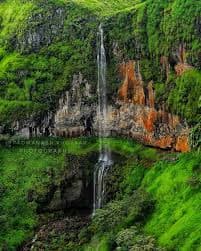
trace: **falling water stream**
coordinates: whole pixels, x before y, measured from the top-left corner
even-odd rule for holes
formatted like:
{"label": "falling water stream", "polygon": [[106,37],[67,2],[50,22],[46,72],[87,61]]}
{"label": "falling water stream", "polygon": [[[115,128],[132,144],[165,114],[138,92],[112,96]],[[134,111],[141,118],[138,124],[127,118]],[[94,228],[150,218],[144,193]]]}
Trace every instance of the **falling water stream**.
{"label": "falling water stream", "polygon": [[98,78],[97,93],[98,91],[98,112],[97,110],[98,118],[98,122],[99,150],[99,158],[94,171],[94,193],[93,210],[93,214],[95,214],[95,211],[103,206],[105,191],[105,179],[108,169],[112,164],[111,152],[107,144],[104,139],[109,136],[108,128],[107,103],[107,93],[106,70],[106,55],[104,45],[104,34],[102,24],[100,24],[99,29],[97,35],[97,45],[98,43],[97,53]]}

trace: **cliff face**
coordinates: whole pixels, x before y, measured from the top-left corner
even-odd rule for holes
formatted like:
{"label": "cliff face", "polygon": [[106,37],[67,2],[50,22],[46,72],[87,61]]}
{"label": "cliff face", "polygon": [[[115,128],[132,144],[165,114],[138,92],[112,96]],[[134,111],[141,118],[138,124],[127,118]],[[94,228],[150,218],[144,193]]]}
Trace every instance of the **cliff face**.
{"label": "cliff face", "polygon": [[[139,70],[139,66],[133,61],[128,61],[127,63],[123,62],[120,66],[120,73],[122,77],[123,83],[120,88],[118,93],[118,97],[115,103],[108,108],[108,116],[109,120],[107,129],[109,134],[115,136],[117,135],[135,139],[140,141],[145,144],[164,149],[173,149],[177,151],[185,152],[190,150],[189,139],[189,130],[187,126],[182,123],[179,117],[168,112],[162,106],[158,111],[155,107],[155,102],[153,84],[151,81],[146,88],[144,88],[142,78]],[[75,76],[73,80],[78,79],[77,84],[74,83],[70,98],[68,91],[60,100],[60,105],[55,117],[54,134],[58,136],[64,136],[69,137],[91,134],[89,133],[96,134],[98,130],[98,123],[97,110],[96,106],[84,103],[84,99],[90,96],[90,87],[86,82],[81,96],[80,91],[80,85],[83,81],[80,74],[80,79]]]}
{"label": "cliff face", "polygon": [[[200,119],[201,74],[199,70],[201,66],[200,57],[201,53],[200,42],[200,23],[199,12],[200,4],[190,5],[188,9],[184,3],[180,4],[176,9],[185,10],[186,14],[181,16],[172,4],[160,2],[156,5],[153,1],[147,2],[141,1],[140,5],[135,4],[130,0],[127,5],[122,2],[114,12],[107,11],[108,19],[103,19],[103,13],[98,11],[102,4],[88,7],[87,2],[83,1],[81,5],[76,1],[47,2],[43,0],[34,1],[30,4],[25,1],[17,0],[23,5],[16,9],[13,1],[4,1],[0,6],[2,21],[0,33],[0,44],[3,48],[0,52],[0,80],[2,84],[0,90],[0,133],[15,133],[26,137],[45,135],[68,137],[97,134],[98,123],[97,112],[97,95],[96,40],[98,23],[103,20],[105,46],[107,54],[107,68],[108,100],[110,101],[108,130],[111,135],[122,135],[139,140],[146,144],[165,149],[174,149],[178,151],[186,151],[190,149],[188,137],[190,128],[194,127],[199,128]],[[7,17],[8,9],[16,22]],[[191,16],[190,23],[185,23],[185,16]],[[195,138],[199,137],[199,130],[196,130]],[[7,30],[12,26],[11,32]],[[16,18],[21,15],[21,19]]]}
{"label": "cliff face", "polygon": [[[189,129],[186,124],[182,123],[179,117],[166,111],[165,107],[155,108],[155,96],[152,81],[148,84],[147,88],[144,88],[142,79],[140,73],[136,73],[135,68],[136,64],[133,60],[121,65],[120,70],[122,75],[123,83],[120,88],[118,93],[118,97],[114,104],[109,106],[108,113],[108,124],[107,126],[108,134],[114,136],[125,136],[141,142],[144,144],[164,149],[173,149],[177,151],[185,152],[190,150],[189,137]],[[49,115],[39,124],[25,124],[22,130],[18,125],[19,134],[27,137],[34,136],[47,135],[66,137],[77,137],[87,135],[97,135],[98,131],[97,105],[89,100],[93,95],[91,92],[91,87],[81,73],[78,75],[74,75],[71,89],[63,94],[59,101],[59,106],[55,113]]]}
{"label": "cliff face", "polygon": [[[155,108],[155,95],[152,81],[149,82],[146,88],[144,88],[142,79],[141,75],[139,71],[139,65],[136,69],[136,63],[132,61],[127,62],[129,63],[125,63],[121,66],[121,70],[123,67],[123,74],[122,74],[124,81],[119,91],[119,98],[121,105],[119,112],[116,116],[115,121],[119,121],[119,126],[121,130],[125,131],[126,135],[139,140],[146,144],[165,149],[172,148],[178,151],[189,151],[190,149],[188,138],[189,136],[189,131],[188,127],[183,124],[178,116],[172,114],[165,110],[165,106],[162,106],[158,109]],[[124,128],[126,120],[127,122],[128,120],[126,128]]]}

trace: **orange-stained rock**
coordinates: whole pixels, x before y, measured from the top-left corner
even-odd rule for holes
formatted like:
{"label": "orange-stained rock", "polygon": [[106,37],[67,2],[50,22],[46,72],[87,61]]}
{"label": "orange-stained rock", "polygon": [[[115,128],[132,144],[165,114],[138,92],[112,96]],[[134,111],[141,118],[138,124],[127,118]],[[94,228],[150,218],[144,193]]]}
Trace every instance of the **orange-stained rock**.
{"label": "orange-stained rock", "polygon": [[176,151],[185,152],[189,152],[190,150],[189,141],[187,135],[181,135],[183,136],[179,136],[177,139],[176,146]]}
{"label": "orange-stained rock", "polygon": [[157,118],[157,111],[154,109],[150,109],[148,114],[143,117],[143,120],[144,126],[148,132],[150,132],[154,131],[154,126],[155,128],[154,124]]}
{"label": "orange-stained rock", "polygon": [[156,146],[163,149],[173,148],[174,137],[171,136],[173,135],[167,135],[160,138],[160,139],[155,141],[155,146]]}
{"label": "orange-stained rock", "polygon": [[[133,61],[120,64],[120,73],[122,77],[122,85],[119,90],[116,104],[109,105],[107,111],[107,121],[106,125],[107,135],[116,135],[128,137],[141,142],[146,145],[164,149],[169,149],[183,152],[190,151],[190,145],[188,139],[189,131],[187,125],[182,123],[181,119],[177,116],[169,113],[165,104],[155,104],[155,100],[154,85],[152,81],[145,85],[144,84],[139,69],[139,64]],[[66,137],[76,137],[86,135],[87,131],[83,123],[81,123],[81,119],[87,110],[89,110],[88,116],[93,114],[93,133],[98,136],[99,128],[99,119],[98,114],[93,107],[84,106],[86,102],[82,102],[82,97],[73,92],[75,95],[71,97],[68,93],[60,99],[59,107],[55,117],[55,135]],[[185,58],[185,54],[183,49],[181,49],[178,57],[180,66],[187,65]],[[185,69],[177,65],[176,67],[179,75]],[[164,57],[163,61],[167,68],[168,61]],[[74,101],[81,105],[74,106]],[[83,96],[84,100],[86,100],[87,94]],[[80,90],[80,84],[76,87]]]}
{"label": "orange-stained rock", "polygon": [[[143,82],[139,70],[139,66],[133,61],[129,61],[120,65],[120,72],[123,79],[123,83],[118,92],[120,102],[122,102],[118,119],[114,124],[114,127],[125,135],[138,140],[145,144],[164,149],[173,149],[177,151],[185,152],[190,150],[188,139],[185,126],[181,122],[178,116],[169,113],[164,103],[159,110],[155,110],[155,95],[152,80],[148,83],[146,93],[143,86]],[[180,47],[178,55],[178,58],[180,62],[175,68],[176,69],[178,76],[191,67],[186,62],[184,47]],[[167,72],[169,66],[167,58],[161,58],[161,63],[163,63]]]}
{"label": "orange-stained rock", "polygon": [[160,62],[164,71],[165,71],[166,75],[167,79],[170,73],[170,65],[168,59],[168,57],[164,56],[162,56],[160,60]]}
{"label": "orange-stained rock", "polygon": [[183,44],[182,43],[179,47],[178,54],[178,63],[175,67],[175,71],[177,75],[177,76],[181,76],[182,75],[187,71],[193,68],[193,67],[188,64],[187,61],[186,56],[186,52],[185,48]]}
{"label": "orange-stained rock", "polygon": [[178,63],[175,67],[175,71],[177,75],[177,76],[181,76],[182,75],[187,71],[193,68],[193,67],[187,64],[188,63],[183,64],[185,63]]}
{"label": "orange-stained rock", "polygon": [[145,96],[143,87],[143,83],[139,71],[136,71],[136,63],[133,61],[129,61],[126,63],[121,64],[120,68],[120,72],[122,76],[123,80],[123,83],[119,90],[118,95],[119,95],[119,99],[125,102],[131,102],[135,104],[144,105],[145,105]]}
{"label": "orange-stained rock", "polygon": [[153,81],[150,81],[147,88],[148,90],[148,104],[150,108],[154,108],[155,104],[155,96],[153,88]]}
{"label": "orange-stained rock", "polygon": [[129,89],[128,82],[128,77],[127,74],[124,80],[124,82],[119,91],[119,97],[122,101],[127,102],[128,100],[128,87]]}

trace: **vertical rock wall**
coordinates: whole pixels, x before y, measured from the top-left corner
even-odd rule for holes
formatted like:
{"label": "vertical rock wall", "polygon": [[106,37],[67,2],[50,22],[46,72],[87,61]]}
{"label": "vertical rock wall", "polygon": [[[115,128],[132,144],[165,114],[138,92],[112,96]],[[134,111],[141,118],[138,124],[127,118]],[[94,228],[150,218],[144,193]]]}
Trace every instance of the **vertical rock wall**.
{"label": "vertical rock wall", "polygon": [[[108,117],[109,119],[106,130],[108,135],[117,136],[123,136],[137,140],[144,144],[164,149],[172,149],[177,151],[186,152],[190,150],[189,138],[189,129],[187,125],[181,121],[179,117],[168,112],[165,107],[157,105],[158,109],[156,109],[155,98],[155,94],[152,80],[146,86],[141,77],[138,63],[133,61],[128,61],[121,64],[119,68],[122,79],[122,84],[119,89],[117,101],[108,107]],[[27,137],[34,136],[47,135],[65,137],[73,137],[97,135],[98,131],[97,101],[96,96],[92,91],[88,82],[81,73],[73,75],[73,80],[71,84],[71,88],[62,95],[58,102],[58,108],[54,114],[49,114],[41,121],[40,125],[32,123],[28,125],[22,126],[17,125],[20,130],[18,133]]]}
{"label": "vertical rock wall", "polygon": [[120,110],[113,112],[113,118],[111,122],[113,124],[114,132],[119,135],[124,135],[140,141],[145,144],[164,149],[174,149],[177,151],[181,151],[185,152],[190,150],[189,142],[188,140],[189,130],[187,126],[183,124],[178,116],[171,114],[163,107],[157,110],[155,107],[155,98],[153,86],[153,81],[149,82],[146,88],[144,86],[139,69],[134,61],[129,61],[121,65],[120,69],[123,79],[123,83],[119,90],[119,98],[118,102],[120,106]]}

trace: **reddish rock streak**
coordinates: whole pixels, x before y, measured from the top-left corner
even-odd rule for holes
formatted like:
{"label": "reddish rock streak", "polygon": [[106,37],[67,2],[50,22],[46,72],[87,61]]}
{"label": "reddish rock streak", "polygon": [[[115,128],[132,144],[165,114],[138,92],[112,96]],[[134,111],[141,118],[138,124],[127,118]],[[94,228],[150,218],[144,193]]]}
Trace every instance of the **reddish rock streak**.
{"label": "reddish rock streak", "polygon": [[[132,112],[129,110],[137,111],[133,119],[136,128],[138,128],[138,132],[134,130],[128,133],[131,137],[142,141],[143,143],[157,147],[165,149],[171,148],[177,151],[186,152],[190,150],[188,138],[189,130],[183,126],[178,116],[173,115],[164,110],[165,108],[158,110],[155,109],[155,98],[153,86],[153,82],[149,82],[145,92],[144,84],[139,71],[139,67],[136,67],[136,63],[134,61],[130,61],[126,63],[124,62],[120,67],[120,72],[123,79],[123,83],[118,92],[120,101],[122,106],[121,109],[121,117],[124,117],[123,112],[127,113]],[[183,56],[182,62],[175,67],[176,71],[179,76],[185,69],[191,67],[186,64]],[[121,123],[119,128],[123,128],[126,124],[121,121],[122,119],[120,118]],[[182,63],[183,68],[178,70]]]}

